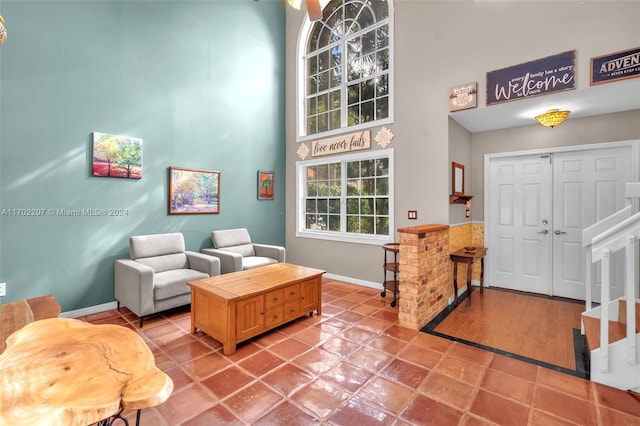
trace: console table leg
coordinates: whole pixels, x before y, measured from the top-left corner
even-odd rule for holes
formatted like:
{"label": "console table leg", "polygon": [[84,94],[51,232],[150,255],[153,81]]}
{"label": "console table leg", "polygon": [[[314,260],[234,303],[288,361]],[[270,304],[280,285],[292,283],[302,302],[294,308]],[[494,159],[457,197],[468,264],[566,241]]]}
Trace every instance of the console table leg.
{"label": "console table leg", "polygon": [[481,262],[480,281],[480,294],[483,294],[484,282],[484,258],[485,257],[481,258]]}
{"label": "console table leg", "polygon": [[457,276],[457,272],[458,266],[457,262],[454,262],[453,276],[454,294],[455,301],[454,303],[456,307],[458,304],[458,291]]}
{"label": "console table leg", "polygon": [[472,264],[474,263],[470,263],[468,264],[467,265],[467,306],[468,308],[471,304],[471,289],[472,291],[471,284],[471,276]]}

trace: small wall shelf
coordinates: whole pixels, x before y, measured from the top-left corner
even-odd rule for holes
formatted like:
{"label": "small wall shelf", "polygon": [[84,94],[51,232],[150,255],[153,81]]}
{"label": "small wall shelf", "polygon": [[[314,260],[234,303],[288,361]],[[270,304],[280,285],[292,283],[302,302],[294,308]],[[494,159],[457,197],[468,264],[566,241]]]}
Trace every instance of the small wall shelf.
{"label": "small wall shelf", "polygon": [[454,194],[450,195],[450,204],[465,204],[473,198],[473,196],[469,195],[465,195]]}

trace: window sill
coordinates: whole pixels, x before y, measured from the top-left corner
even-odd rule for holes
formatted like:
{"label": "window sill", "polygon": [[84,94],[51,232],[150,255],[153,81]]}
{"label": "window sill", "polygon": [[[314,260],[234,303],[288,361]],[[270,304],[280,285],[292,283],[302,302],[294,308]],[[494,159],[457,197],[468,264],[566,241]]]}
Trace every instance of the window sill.
{"label": "window sill", "polygon": [[345,242],[358,244],[379,245],[385,244],[393,241],[389,236],[373,235],[350,234],[334,233],[326,231],[322,232],[316,232],[305,230],[298,230],[295,237],[325,240],[339,242]]}

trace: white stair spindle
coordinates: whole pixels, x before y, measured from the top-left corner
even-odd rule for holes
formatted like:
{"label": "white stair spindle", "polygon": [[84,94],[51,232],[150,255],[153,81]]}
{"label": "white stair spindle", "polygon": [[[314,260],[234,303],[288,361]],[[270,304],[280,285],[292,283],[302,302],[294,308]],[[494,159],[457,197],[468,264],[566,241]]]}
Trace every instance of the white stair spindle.
{"label": "white stair spindle", "polygon": [[609,346],[608,342],[609,308],[609,302],[610,270],[610,249],[602,249],[602,269],[601,302],[600,335],[600,345],[601,363],[600,368],[601,372],[606,373],[609,371],[608,362],[608,356]]}
{"label": "white stair spindle", "polygon": [[636,364],[635,311],[635,291],[634,287],[635,277],[636,255],[636,241],[634,235],[627,235],[627,242],[626,277],[626,323],[627,357],[627,362],[631,364]]}

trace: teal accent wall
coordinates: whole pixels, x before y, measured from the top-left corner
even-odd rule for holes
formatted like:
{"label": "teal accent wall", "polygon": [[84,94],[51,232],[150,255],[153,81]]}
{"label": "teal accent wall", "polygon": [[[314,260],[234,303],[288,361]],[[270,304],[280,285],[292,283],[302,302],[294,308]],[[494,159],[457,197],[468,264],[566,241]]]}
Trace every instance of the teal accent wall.
{"label": "teal accent wall", "polygon": [[[183,232],[188,250],[211,247],[210,230],[243,226],[249,229],[255,242],[285,245],[285,124],[284,109],[285,13],[279,1],[223,0],[195,1],[46,1],[2,0],[0,8],[9,36],[0,50],[0,255],[0,281],[7,282],[7,295],[0,303],[53,293],[65,312],[114,301],[112,268],[116,259],[129,257],[128,236],[168,232]],[[216,215],[168,215],[168,170],[169,166],[221,171],[220,213]],[[143,138],[143,177],[139,180],[91,176],[92,131]],[[257,170],[275,170],[275,200],[257,200]],[[121,209],[125,216],[61,216],[58,209]],[[43,216],[16,216],[16,209],[45,209]]]}

